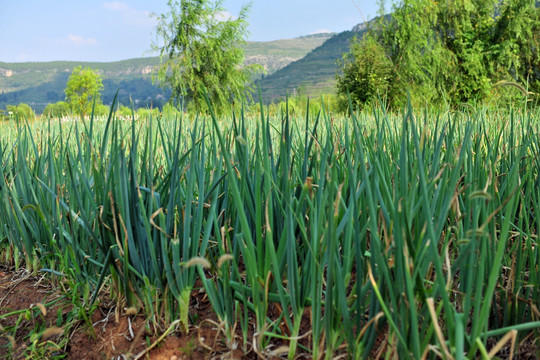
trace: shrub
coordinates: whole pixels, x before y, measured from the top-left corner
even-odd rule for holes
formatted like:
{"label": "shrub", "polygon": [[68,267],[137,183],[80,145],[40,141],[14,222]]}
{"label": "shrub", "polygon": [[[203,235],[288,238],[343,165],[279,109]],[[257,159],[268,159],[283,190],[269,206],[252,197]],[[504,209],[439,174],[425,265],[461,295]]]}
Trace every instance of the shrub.
{"label": "shrub", "polygon": [[20,103],[20,104],[15,106],[13,105],[8,105],[7,107],[8,115],[11,111],[12,114],[9,114],[15,117],[15,119],[20,120],[26,119],[29,120],[33,120],[35,117],[35,113],[33,109],[28,104],[24,103]]}
{"label": "shrub", "polygon": [[337,76],[337,90],[339,98],[339,106],[340,110],[344,110],[348,109],[348,95],[350,95],[354,108],[362,108],[377,100],[378,95],[387,96],[393,77],[393,65],[391,60],[387,57],[384,47],[377,42],[372,36],[367,35],[360,41],[353,39],[351,46],[351,51],[343,56],[341,63],[342,74]]}
{"label": "shrub", "polygon": [[45,108],[43,112],[43,115],[48,118],[59,118],[67,115],[70,113],[69,106],[66,102],[62,101],[60,101],[52,104],[48,104]]}

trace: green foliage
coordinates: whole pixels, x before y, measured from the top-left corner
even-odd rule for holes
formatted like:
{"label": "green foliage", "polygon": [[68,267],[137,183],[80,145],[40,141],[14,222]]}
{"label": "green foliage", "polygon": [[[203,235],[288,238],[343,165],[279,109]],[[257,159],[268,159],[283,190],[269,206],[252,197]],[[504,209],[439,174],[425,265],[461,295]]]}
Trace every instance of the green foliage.
{"label": "green foliage", "polygon": [[66,100],[72,112],[83,117],[90,113],[94,104],[101,104],[101,91],[103,90],[103,86],[101,78],[97,73],[97,72],[89,68],[82,69],[80,65],[74,68],[72,73],[68,80],[65,91],[66,96]]}
{"label": "green foliage", "polygon": [[19,105],[8,105],[7,108],[7,112],[9,116],[10,117],[21,120],[25,119],[30,120],[35,118],[35,114],[32,108],[28,104],[24,103],[20,103]]}
{"label": "green foliage", "polygon": [[353,102],[353,106],[361,108],[373,102],[378,100],[378,95],[382,96],[388,93],[394,80],[394,71],[392,62],[387,56],[384,47],[370,34],[366,34],[362,40],[353,39],[350,52],[345,54],[341,62],[342,74],[337,76],[337,92],[340,98],[340,110],[347,110],[349,106],[348,99],[349,94]]}
{"label": "green foliage", "polygon": [[[294,116],[298,116],[302,117],[307,115],[316,116],[321,112],[330,112],[332,113],[341,111],[337,95],[333,94],[324,94],[319,97],[311,98],[306,95],[300,95],[299,95],[286,98],[286,99],[269,104],[266,109],[269,115],[274,116],[279,116],[279,114],[288,114]],[[255,104],[250,107],[250,113],[257,113],[260,117],[260,104]]]}
{"label": "green foliage", "polygon": [[228,108],[231,100],[242,100],[246,94],[247,84],[251,77],[252,72],[259,68],[255,65],[242,66],[244,59],[244,51],[241,47],[245,42],[248,24],[246,20],[249,6],[243,6],[237,19],[220,20],[224,11],[221,0],[213,2],[208,0],[181,0],[180,2],[169,0],[170,12],[157,17],[158,24],[156,28],[157,35],[165,45],[161,47],[154,43],[153,48],[160,51],[162,64],[159,68],[157,78],[163,86],[172,88],[172,97],[181,104],[186,100],[192,101],[197,111],[206,109],[203,92],[207,92],[217,110],[221,112]]}
{"label": "green foliage", "polygon": [[144,118],[148,118],[152,117],[154,118],[159,115],[159,109],[155,108],[151,109],[147,108],[139,108],[137,111],[137,115],[140,117]]}
{"label": "green foliage", "polygon": [[62,275],[74,309],[61,317],[80,318],[91,328],[86,310],[96,308],[95,297],[107,290],[120,303],[140,308],[156,331],[187,324],[193,303],[189,298],[195,284],[201,284],[217,318],[224,345],[248,351],[255,342],[259,353],[275,358],[275,349],[286,344],[290,358],[367,358],[376,352],[383,358],[415,359],[443,357],[447,359],[479,358],[492,350],[499,336],[514,332],[516,349],[504,348],[520,358],[538,357],[516,348],[538,337],[539,322],[535,311],[540,305],[540,252],[537,244],[540,221],[539,112],[491,112],[481,108],[434,113],[427,109],[417,114],[410,107],[397,116],[389,112],[351,112],[351,117],[335,116],[327,112],[302,114],[282,111],[273,116],[263,109],[254,118],[242,112],[237,118],[200,117],[200,121],[190,121],[172,107],[157,118],[128,121],[101,120],[61,122],[35,121],[23,126],[1,123],[0,175],[0,249],[12,249],[13,258],[20,256],[31,271],[39,269]]}
{"label": "green foliage", "polygon": [[117,113],[117,114],[125,118],[131,118],[133,113],[131,108],[123,105],[122,105],[118,108]]}
{"label": "green foliage", "polygon": [[94,111],[94,114],[95,116],[104,117],[108,115],[110,110],[110,107],[104,104],[96,104]]}
{"label": "green foliage", "polygon": [[[533,0],[506,0],[501,2],[493,0],[462,0],[453,2],[424,0],[407,0],[394,3],[392,16],[380,17],[376,26],[372,27],[371,34],[383,46],[395,72],[391,83],[374,84],[380,92],[386,92],[388,101],[396,107],[401,106],[409,91],[414,104],[471,103],[495,99],[499,96],[511,101],[522,98],[522,92],[515,89],[509,99],[507,89],[501,92],[494,85],[501,81],[514,82],[534,92],[539,92],[540,70],[540,10]],[[358,68],[344,67],[345,77],[354,77],[348,71],[359,73]],[[357,60],[364,74],[376,71]],[[354,45],[353,49],[368,45]],[[347,86],[350,93],[354,88]],[[359,60],[369,56],[364,54]]]}
{"label": "green foliage", "polygon": [[178,111],[180,110],[171,104],[169,103],[164,106],[163,105],[162,114],[167,118],[179,118],[181,115],[181,111]]}
{"label": "green foliage", "polygon": [[70,113],[70,109],[69,105],[65,102],[64,101],[60,101],[53,104],[48,104],[45,108],[43,112],[43,115],[50,118],[59,118],[67,115]]}

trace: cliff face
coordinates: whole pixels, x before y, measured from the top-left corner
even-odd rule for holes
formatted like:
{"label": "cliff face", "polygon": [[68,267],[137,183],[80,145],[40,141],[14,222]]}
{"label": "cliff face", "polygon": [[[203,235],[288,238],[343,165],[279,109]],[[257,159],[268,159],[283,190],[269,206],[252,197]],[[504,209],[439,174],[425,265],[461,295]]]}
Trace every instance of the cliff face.
{"label": "cliff face", "polygon": [[245,62],[246,65],[257,64],[261,65],[265,70],[267,74],[271,74],[280,69],[295,61],[299,60],[301,58],[295,57],[284,56],[260,55],[256,55],[252,56],[246,57]]}
{"label": "cliff face", "polygon": [[4,69],[0,68],[0,76],[7,77],[8,77],[8,78],[13,76],[13,71],[9,69]]}

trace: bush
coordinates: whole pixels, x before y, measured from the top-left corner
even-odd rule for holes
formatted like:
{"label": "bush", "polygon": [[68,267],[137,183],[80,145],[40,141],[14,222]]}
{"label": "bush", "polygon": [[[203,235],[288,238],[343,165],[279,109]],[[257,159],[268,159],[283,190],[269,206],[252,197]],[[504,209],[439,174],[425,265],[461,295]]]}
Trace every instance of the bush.
{"label": "bush", "polygon": [[129,107],[122,105],[121,104],[116,112],[116,114],[119,116],[127,119],[131,119],[133,114],[132,109]]}
{"label": "bush", "polygon": [[94,111],[94,116],[103,117],[108,116],[110,111],[110,107],[104,104],[96,104]]}
{"label": "bush", "polygon": [[64,116],[66,116],[70,114],[69,106],[66,102],[62,101],[60,101],[52,104],[48,104],[45,108],[43,112],[43,115],[48,118],[60,118]]}
{"label": "bush", "polygon": [[[180,114],[180,110],[173,105],[172,105],[169,103],[167,103],[164,107],[163,105],[162,113],[165,117],[170,118],[174,118],[179,116]],[[195,110],[194,113],[196,113]]]}
{"label": "bush", "polygon": [[384,47],[377,42],[372,36],[366,35],[362,40],[353,39],[350,52],[345,54],[341,63],[342,74],[337,76],[337,90],[339,98],[339,107],[343,112],[349,108],[348,97],[350,94],[354,109],[365,107],[377,100],[377,96],[388,96],[390,85],[393,79],[393,65],[391,60],[387,57]]}
{"label": "bush", "polygon": [[34,120],[35,118],[35,113],[33,109],[28,104],[24,103],[20,103],[20,104],[16,106],[12,105],[8,105],[7,107],[7,111],[11,118],[12,115],[16,120],[21,120],[25,119],[30,120]]}
{"label": "bush", "polygon": [[150,109],[148,108],[139,108],[136,113],[137,113],[138,116],[144,119],[151,117],[149,116],[156,117],[158,114],[159,116],[159,109],[157,108]]}
{"label": "bush", "polygon": [[[336,94],[325,94],[318,97],[310,98],[307,96],[296,96],[285,99],[275,103],[269,104],[266,108],[266,110],[270,115],[275,116],[281,113],[285,114],[288,105],[289,115],[296,116],[305,116],[308,109],[308,99],[309,101],[309,111],[310,115],[315,116],[321,111],[330,112],[339,112],[340,110],[338,104],[338,98]],[[249,107],[250,113],[260,113],[260,104],[254,104]]]}

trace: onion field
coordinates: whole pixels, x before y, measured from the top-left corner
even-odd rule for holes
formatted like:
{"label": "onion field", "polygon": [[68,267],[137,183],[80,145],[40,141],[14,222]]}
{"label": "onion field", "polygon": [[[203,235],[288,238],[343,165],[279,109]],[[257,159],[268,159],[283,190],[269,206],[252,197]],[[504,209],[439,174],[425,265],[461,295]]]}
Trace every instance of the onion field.
{"label": "onion field", "polygon": [[346,116],[325,112],[291,116],[286,109],[270,116],[263,106],[257,113],[216,116],[163,115],[135,120],[118,120],[112,112],[107,119],[15,121],[0,124],[0,260],[75,283],[88,313],[95,310],[104,295],[113,297],[122,308],[134,307],[145,314],[150,328],[158,333],[191,331],[202,319],[193,318],[192,294],[204,292],[216,316],[220,342],[232,350],[238,348],[249,358],[342,358],[457,359],[539,355],[540,317],[540,111],[520,109],[510,111],[485,108],[438,112],[410,107],[395,115],[378,108]]}

